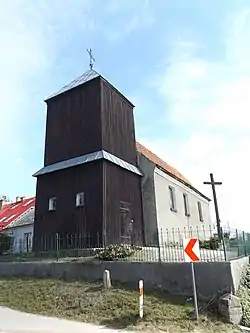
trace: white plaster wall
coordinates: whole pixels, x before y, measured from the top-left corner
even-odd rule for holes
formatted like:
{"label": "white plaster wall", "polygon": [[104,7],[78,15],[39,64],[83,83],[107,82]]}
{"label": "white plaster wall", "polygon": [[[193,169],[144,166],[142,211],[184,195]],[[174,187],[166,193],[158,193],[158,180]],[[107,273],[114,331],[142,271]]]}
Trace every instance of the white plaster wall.
{"label": "white plaster wall", "polygon": [[[158,229],[164,235],[160,237],[160,243],[174,243],[181,244],[184,236],[184,230],[186,237],[197,237],[200,239],[209,238],[215,230],[214,226],[211,225],[209,202],[204,198],[188,187],[163,172],[157,168],[155,168],[154,176],[156,203],[156,209]],[[170,208],[170,199],[169,186],[172,186],[175,190],[177,212],[171,211]],[[185,216],[183,193],[187,193],[188,197],[190,217]],[[201,204],[204,221],[200,222],[197,204],[198,200]],[[174,228],[174,232],[170,229]]]}
{"label": "white plaster wall", "polygon": [[27,252],[27,244],[25,241],[25,233],[31,233],[31,239],[29,243],[29,247],[28,250],[30,251],[32,250],[33,232],[33,225],[28,225],[24,226],[20,226],[15,228],[9,228],[7,232],[10,235],[14,238],[13,248],[13,252],[17,253],[20,252]]}

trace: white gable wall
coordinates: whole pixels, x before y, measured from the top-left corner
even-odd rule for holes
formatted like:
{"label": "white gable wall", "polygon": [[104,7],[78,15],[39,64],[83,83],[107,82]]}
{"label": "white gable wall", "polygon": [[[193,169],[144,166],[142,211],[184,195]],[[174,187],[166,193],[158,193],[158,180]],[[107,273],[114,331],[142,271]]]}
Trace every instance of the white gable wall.
{"label": "white gable wall", "polygon": [[[180,238],[183,238],[184,229],[188,229],[189,233],[185,236],[197,236],[201,239],[207,238],[211,236],[211,231],[214,232],[215,230],[211,223],[209,203],[207,200],[177,180],[155,167],[154,176],[156,204],[156,210],[158,231],[164,235],[164,242],[168,242],[166,239],[168,237],[170,242],[180,243]],[[169,186],[174,188],[177,212],[171,211]],[[186,193],[188,197],[189,209],[190,215],[189,217],[185,215],[184,200],[182,195]],[[197,202],[201,203],[204,222],[200,222]],[[158,236],[161,244],[163,241],[162,236]],[[174,235],[171,231],[172,228],[176,229]],[[192,235],[190,230],[194,230]],[[179,227],[180,231],[176,231]]]}
{"label": "white gable wall", "polygon": [[[12,237],[14,238],[13,248],[13,252],[15,253],[24,252],[31,252],[32,248],[33,234],[33,224],[29,224],[31,225],[19,226],[14,228],[10,228],[6,229],[6,233],[7,233]],[[27,243],[25,234],[30,234],[28,239],[28,243]]]}

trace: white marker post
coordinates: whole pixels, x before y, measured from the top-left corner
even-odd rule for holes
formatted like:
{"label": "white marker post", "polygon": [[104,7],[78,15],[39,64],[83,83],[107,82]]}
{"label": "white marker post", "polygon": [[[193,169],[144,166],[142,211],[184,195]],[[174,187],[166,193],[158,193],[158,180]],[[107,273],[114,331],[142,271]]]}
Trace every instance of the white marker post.
{"label": "white marker post", "polygon": [[103,281],[104,289],[110,289],[111,287],[111,283],[110,272],[109,270],[105,270],[103,274]]}
{"label": "white marker post", "polygon": [[139,283],[139,317],[142,318],[143,318],[143,280],[140,280]]}
{"label": "white marker post", "polygon": [[198,305],[197,297],[196,284],[194,266],[194,262],[196,262],[200,261],[200,257],[199,240],[196,238],[192,238],[188,239],[184,239],[183,242],[184,254],[184,258],[185,262],[190,262],[191,268],[192,280],[193,290],[194,304],[195,310],[196,318],[197,322],[199,318]]}

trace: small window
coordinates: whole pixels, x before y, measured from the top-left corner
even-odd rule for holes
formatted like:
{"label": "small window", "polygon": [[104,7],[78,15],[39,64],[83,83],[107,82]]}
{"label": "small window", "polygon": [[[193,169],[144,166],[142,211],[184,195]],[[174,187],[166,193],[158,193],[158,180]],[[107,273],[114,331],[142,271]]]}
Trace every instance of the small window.
{"label": "small window", "polygon": [[77,193],[76,198],[76,206],[78,207],[80,206],[84,206],[85,204],[85,197],[84,192],[80,192],[82,193]]}
{"label": "small window", "polygon": [[185,214],[186,216],[190,216],[189,204],[188,199],[188,195],[184,193],[183,195],[184,205]]}
{"label": "small window", "polygon": [[55,211],[56,209],[56,204],[57,198],[53,197],[55,198],[50,198],[49,201],[49,211]]}
{"label": "small window", "polygon": [[199,219],[202,223],[204,221],[202,209],[201,204],[200,202],[197,202],[198,207]]}
{"label": "small window", "polygon": [[175,193],[175,189],[173,187],[169,186],[170,200],[170,210],[177,212],[175,211],[177,211],[176,202]]}

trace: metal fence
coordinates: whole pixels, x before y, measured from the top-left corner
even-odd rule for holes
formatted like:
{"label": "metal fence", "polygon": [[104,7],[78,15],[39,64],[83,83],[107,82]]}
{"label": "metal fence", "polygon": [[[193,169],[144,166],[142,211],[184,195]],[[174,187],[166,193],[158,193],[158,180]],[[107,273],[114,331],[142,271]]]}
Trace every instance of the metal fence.
{"label": "metal fence", "polygon": [[54,261],[65,260],[86,260],[86,258],[91,258],[96,257],[102,260],[119,260],[134,261],[157,262],[180,262],[184,261],[183,238],[198,238],[200,245],[200,260],[204,262],[213,261],[225,261],[235,259],[243,256],[250,255],[250,234],[235,229],[222,231],[223,239],[219,241],[214,228],[210,227],[191,227],[189,228],[160,230],[157,234],[151,235],[146,235],[144,244],[133,244],[133,237],[121,240],[120,244],[115,243],[111,243],[104,246],[103,238],[98,234],[76,235],[77,234],[63,235],[56,234],[42,236],[38,239],[26,238],[22,239],[10,238],[3,234],[0,237],[0,261],[17,261],[50,260]]}

